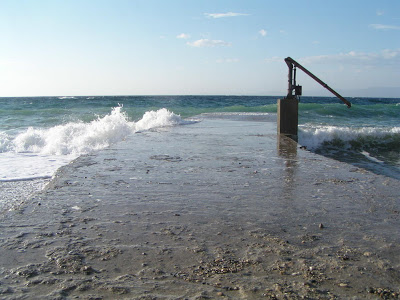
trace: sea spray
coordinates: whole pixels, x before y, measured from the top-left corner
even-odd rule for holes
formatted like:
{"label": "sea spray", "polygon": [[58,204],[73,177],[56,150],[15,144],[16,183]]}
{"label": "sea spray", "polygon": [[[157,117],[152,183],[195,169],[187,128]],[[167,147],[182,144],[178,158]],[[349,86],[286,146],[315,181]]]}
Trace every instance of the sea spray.
{"label": "sea spray", "polygon": [[161,109],[157,111],[150,111],[145,113],[142,119],[137,122],[130,122],[126,113],[122,111],[122,107],[115,107],[110,114],[87,123],[79,121],[55,126],[48,129],[37,129],[30,127],[24,132],[19,134],[13,141],[15,153],[38,153],[44,155],[66,155],[71,154],[78,155],[87,153],[94,150],[102,149],[125,139],[128,135],[138,131],[147,130],[153,128],[180,124],[181,117],[165,109]]}
{"label": "sea spray", "polygon": [[99,118],[89,123],[84,123],[80,121],[55,126],[48,129],[36,129],[31,127],[24,132],[19,134],[14,140],[15,152],[20,153],[36,153],[46,155],[65,155],[72,154],[77,155],[104,148],[115,142],[122,140],[125,136],[131,132],[131,128],[125,114],[121,111],[121,107],[115,107],[110,114],[102,118]]}
{"label": "sea spray", "polygon": [[302,145],[314,150],[327,145],[337,145],[349,149],[351,148],[358,149],[365,147],[379,147],[379,145],[385,145],[385,148],[399,149],[400,145],[400,127],[363,127],[359,128],[349,127],[327,126],[308,126],[304,125],[300,126],[299,135],[299,141]]}
{"label": "sea spray", "polygon": [[178,125],[184,123],[179,116],[165,109],[146,112],[138,122],[130,121],[128,115],[122,109],[122,105],[112,109],[111,113],[87,123],[80,121],[63,124],[44,129],[30,127],[13,137],[3,132],[0,136],[0,144],[1,148],[0,159],[0,181],[6,181],[25,180],[35,178],[46,178],[51,176],[57,168],[69,162],[80,155],[105,148],[121,141],[133,133],[154,128]]}
{"label": "sea spray", "polygon": [[11,146],[12,142],[12,137],[6,133],[4,132],[0,132],[0,153],[2,153],[7,152],[12,150]]}
{"label": "sea spray", "polygon": [[144,114],[141,120],[133,124],[134,131],[138,131],[147,130],[153,128],[171,126],[182,124],[182,120],[180,116],[175,114],[164,108],[154,111],[149,111]]}
{"label": "sea spray", "polygon": [[299,132],[299,143],[308,149],[315,152],[332,158],[338,160],[353,164],[353,165],[395,178],[400,179],[400,127],[363,127],[359,128],[349,127],[323,126],[302,126]]}

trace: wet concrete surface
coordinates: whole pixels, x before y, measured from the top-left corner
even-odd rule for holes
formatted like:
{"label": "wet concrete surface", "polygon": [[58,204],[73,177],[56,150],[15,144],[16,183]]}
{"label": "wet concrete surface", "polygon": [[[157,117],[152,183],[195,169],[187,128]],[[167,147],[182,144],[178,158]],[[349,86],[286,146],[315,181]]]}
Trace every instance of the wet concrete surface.
{"label": "wet concrete surface", "polygon": [[399,244],[400,204],[397,180],[382,176],[302,150],[291,139],[277,136],[275,123],[244,119],[204,119],[199,123],[138,133],[113,147],[81,157],[60,169],[44,191],[34,196],[18,209],[1,216],[0,251],[0,299],[244,299],[333,299],[337,298],[374,299],[398,299],[400,282],[400,249]]}

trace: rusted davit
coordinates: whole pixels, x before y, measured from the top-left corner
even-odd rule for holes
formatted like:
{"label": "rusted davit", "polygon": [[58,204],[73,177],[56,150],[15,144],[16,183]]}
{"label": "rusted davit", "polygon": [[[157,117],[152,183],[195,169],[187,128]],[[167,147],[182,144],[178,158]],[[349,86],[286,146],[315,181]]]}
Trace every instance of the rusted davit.
{"label": "rusted davit", "polygon": [[287,135],[297,140],[298,128],[298,108],[299,98],[302,94],[302,86],[296,84],[296,68],[300,69],[336,96],[350,108],[351,107],[351,103],[331,88],[324,82],[300,64],[288,56],[285,60],[288,67],[288,92],[286,97],[282,99],[278,99],[277,120],[277,126],[278,134],[282,134]]}

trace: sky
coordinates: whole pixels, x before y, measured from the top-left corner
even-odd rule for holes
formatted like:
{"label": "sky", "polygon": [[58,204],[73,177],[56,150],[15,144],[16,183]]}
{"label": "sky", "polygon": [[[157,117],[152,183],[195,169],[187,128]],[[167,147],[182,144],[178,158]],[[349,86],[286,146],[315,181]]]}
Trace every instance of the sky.
{"label": "sky", "polygon": [[[272,0],[56,0],[0,0],[0,97],[29,96],[110,95],[286,95],[288,67],[283,58],[290,56],[344,96],[400,97],[400,0]],[[296,82],[303,86],[303,94],[329,96],[329,92],[299,70]]]}

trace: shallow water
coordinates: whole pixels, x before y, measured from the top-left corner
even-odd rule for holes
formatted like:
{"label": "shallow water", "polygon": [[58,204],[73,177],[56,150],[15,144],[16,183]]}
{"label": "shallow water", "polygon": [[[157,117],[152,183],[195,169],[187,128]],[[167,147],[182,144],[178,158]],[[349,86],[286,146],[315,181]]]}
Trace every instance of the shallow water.
{"label": "shallow water", "polygon": [[43,189],[49,181],[49,179],[35,179],[37,180],[16,181],[4,182],[0,182],[0,216],[8,211],[17,209],[17,208],[32,196]]}
{"label": "shallow water", "polygon": [[[0,181],[20,181],[42,178],[50,178],[59,167],[82,155],[106,148],[126,139],[135,132],[149,130],[162,127],[186,125],[188,119],[216,118],[227,117],[239,120],[244,117],[259,121],[270,121],[276,119],[276,101],[278,97],[264,96],[104,96],[102,97],[45,97],[23,98],[0,98]],[[299,108],[299,143],[314,152],[393,178],[400,179],[400,128],[400,99],[356,98],[349,99],[353,105],[350,110],[336,98],[320,97],[302,97]]]}
{"label": "shallow water", "polygon": [[80,157],[71,164],[60,169],[48,187],[19,209],[4,216],[0,233],[0,278],[5,295],[11,299],[26,296],[31,298],[84,297],[111,299],[122,297],[164,297],[168,299],[230,296],[235,299],[285,298],[289,295],[295,298],[352,298],[375,299],[381,291],[399,297],[399,219],[398,181],[302,150],[290,138],[277,139],[275,123],[240,120],[219,119],[214,117],[186,126],[165,128],[138,133],[115,145]]}

